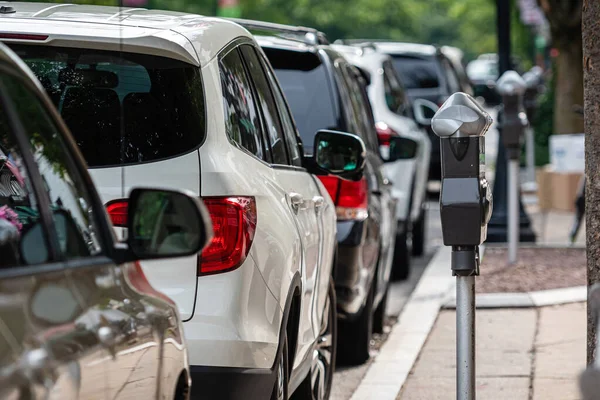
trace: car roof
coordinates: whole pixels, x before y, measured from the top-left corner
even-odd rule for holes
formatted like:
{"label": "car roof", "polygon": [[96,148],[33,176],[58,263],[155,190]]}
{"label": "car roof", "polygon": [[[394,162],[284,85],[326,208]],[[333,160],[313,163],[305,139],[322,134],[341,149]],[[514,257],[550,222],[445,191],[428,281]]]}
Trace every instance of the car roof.
{"label": "car roof", "polygon": [[174,58],[196,65],[204,65],[218,54],[221,49],[234,39],[241,36],[252,37],[247,30],[231,21],[217,18],[179,12],[123,7],[0,1],[0,6],[13,8],[14,12],[0,12],[0,34],[47,35],[46,39],[35,41],[20,38],[14,39],[2,37],[5,42],[20,42],[37,43],[52,46],[77,47],[91,47],[102,50],[119,50]]}
{"label": "car roof", "polygon": [[370,43],[377,47],[377,49],[388,54],[395,55],[400,55],[407,54],[427,56],[435,56],[438,52],[438,48],[432,45],[413,43],[388,41],[374,40],[353,40],[348,42],[351,44]]}
{"label": "car roof", "polygon": [[316,46],[308,44],[300,40],[289,39],[278,36],[254,35],[254,37],[259,46],[284,50],[304,52],[312,52],[316,51]]}

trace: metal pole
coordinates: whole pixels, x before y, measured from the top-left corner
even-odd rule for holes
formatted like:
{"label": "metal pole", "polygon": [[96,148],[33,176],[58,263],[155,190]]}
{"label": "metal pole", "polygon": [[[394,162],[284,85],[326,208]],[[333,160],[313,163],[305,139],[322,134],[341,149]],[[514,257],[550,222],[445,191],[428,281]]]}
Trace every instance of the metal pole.
{"label": "metal pole", "polygon": [[509,264],[514,264],[517,260],[517,250],[519,239],[519,164],[518,160],[510,159],[509,162],[509,176],[508,199],[509,208],[508,209],[508,231],[509,253],[508,251]]}
{"label": "metal pole", "polygon": [[527,185],[528,190],[535,190],[537,187],[535,173],[535,153],[534,132],[532,127],[528,126],[525,131],[526,151],[526,177],[525,182]]}
{"label": "metal pole", "polygon": [[457,276],[456,287],[456,324],[457,346],[456,360],[457,364],[457,400],[475,400],[476,395],[475,388],[476,365],[475,364],[475,276]]}

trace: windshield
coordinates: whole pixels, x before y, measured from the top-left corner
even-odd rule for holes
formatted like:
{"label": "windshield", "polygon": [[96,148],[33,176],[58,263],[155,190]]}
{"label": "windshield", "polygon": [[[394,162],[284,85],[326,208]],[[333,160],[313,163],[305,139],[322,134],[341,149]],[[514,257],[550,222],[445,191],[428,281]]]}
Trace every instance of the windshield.
{"label": "windshield", "polygon": [[414,89],[435,88],[439,87],[438,69],[436,63],[433,59],[426,59],[409,56],[393,56],[393,63],[395,68],[398,72],[404,84],[407,89]]}
{"label": "windshield", "polygon": [[145,55],[82,49],[16,45],[12,49],[27,63],[44,87],[62,116],[90,167],[112,166],[137,163],[163,159],[191,151],[201,143],[205,135],[204,104],[201,75],[198,68],[175,60]]}
{"label": "windshield", "polygon": [[264,48],[265,53],[272,65],[289,104],[304,145],[305,152],[311,155],[315,135],[318,130],[325,129],[336,129],[338,124],[334,109],[326,71],[324,66],[316,55],[312,53],[296,52]]}

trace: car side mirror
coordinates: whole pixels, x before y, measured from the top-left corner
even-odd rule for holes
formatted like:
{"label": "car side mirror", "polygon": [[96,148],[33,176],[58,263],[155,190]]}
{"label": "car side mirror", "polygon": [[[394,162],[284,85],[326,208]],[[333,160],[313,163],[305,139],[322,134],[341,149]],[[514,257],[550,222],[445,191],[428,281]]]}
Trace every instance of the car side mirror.
{"label": "car side mirror", "polygon": [[439,108],[436,104],[428,100],[424,99],[417,99],[413,101],[413,112],[416,122],[422,126],[426,126],[431,125],[431,121],[433,117]]}
{"label": "car side mirror", "polygon": [[314,141],[314,163],[321,172],[335,175],[341,178],[353,181],[357,181],[362,178],[366,159],[366,148],[364,142],[358,136],[348,133],[325,130],[321,130],[317,132]]}
{"label": "car side mirror", "polygon": [[200,199],[192,194],[171,190],[137,188],[132,190],[128,204],[128,239],[129,251],[139,260],[145,260],[189,256],[199,253],[212,239],[213,231],[210,217],[204,205]]}
{"label": "car side mirror", "polygon": [[400,160],[412,159],[416,157],[418,147],[418,143],[411,139],[404,137],[393,137],[390,139],[389,154],[389,158],[388,162]]}

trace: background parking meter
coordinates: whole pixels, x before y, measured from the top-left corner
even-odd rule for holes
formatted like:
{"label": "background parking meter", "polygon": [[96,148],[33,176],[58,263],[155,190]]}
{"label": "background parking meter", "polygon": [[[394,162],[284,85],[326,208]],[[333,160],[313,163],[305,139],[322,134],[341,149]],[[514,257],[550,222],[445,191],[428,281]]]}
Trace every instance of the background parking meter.
{"label": "background parking meter", "polygon": [[[526,85],[526,89],[524,95],[524,106],[528,121],[533,122],[538,105],[537,100],[539,95],[542,90],[543,72],[540,67],[536,66],[522,76]],[[535,191],[537,188],[535,173],[535,145],[533,128],[529,125],[525,131],[526,163],[526,168],[525,181],[522,186],[526,190]]]}
{"label": "background parking meter", "polygon": [[514,71],[507,71],[500,78],[497,83],[497,89],[503,98],[503,110],[501,122],[502,128],[502,141],[507,151],[508,165],[508,235],[509,248],[508,255],[510,265],[517,261],[517,244],[519,236],[519,162],[522,138],[524,131],[528,124],[527,117],[524,111],[523,102],[523,98],[526,88],[526,83],[518,73]]}
{"label": "background parking meter", "polygon": [[475,400],[475,277],[479,272],[478,246],[486,239],[487,227],[492,211],[492,193],[485,178],[485,149],[484,136],[493,120],[472,97],[464,93],[455,93],[445,102],[432,119],[432,129],[440,138],[440,143],[442,166],[442,184],[440,196],[440,209],[444,244],[452,247],[451,270],[457,278],[456,293],[456,334],[457,380],[456,384],[458,400]]}

